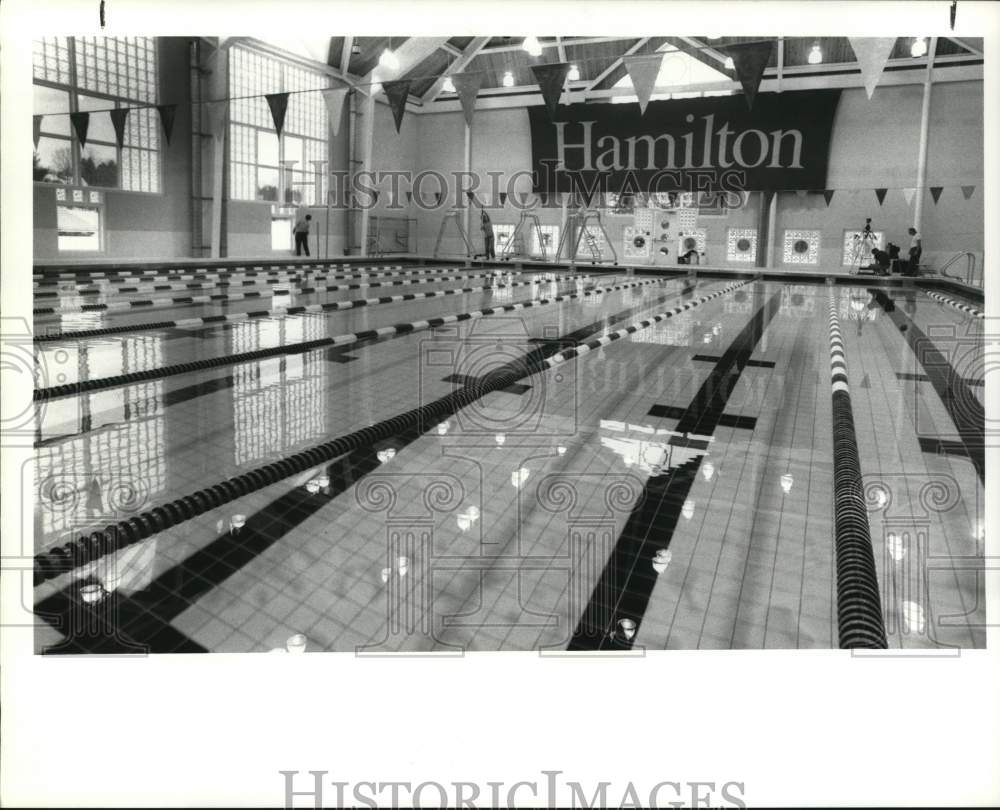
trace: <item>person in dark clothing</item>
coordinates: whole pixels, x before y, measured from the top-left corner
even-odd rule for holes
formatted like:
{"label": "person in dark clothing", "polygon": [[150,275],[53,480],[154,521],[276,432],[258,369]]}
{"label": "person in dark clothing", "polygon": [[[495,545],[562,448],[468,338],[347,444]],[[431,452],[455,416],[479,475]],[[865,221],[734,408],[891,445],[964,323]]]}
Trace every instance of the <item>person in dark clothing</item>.
{"label": "person in dark clothing", "polygon": [[311,219],[311,215],[306,215],[305,218],[296,223],[294,228],[295,244],[295,256],[301,256],[303,251],[308,258],[310,255],[308,241]]}
{"label": "person in dark clothing", "polygon": [[872,258],[871,267],[877,274],[888,275],[890,272],[891,260],[888,252],[875,248],[872,252]]}
{"label": "person in dark clothing", "polygon": [[481,228],[484,240],[484,255],[486,259],[496,259],[494,240],[494,234],[490,218],[484,207],[481,211]]}
{"label": "person in dark clothing", "polygon": [[919,268],[919,263],[922,253],[922,238],[916,228],[910,227],[907,231],[911,238],[911,244],[908,253],[908,260],[899,262],[903,275],[916,276]]}

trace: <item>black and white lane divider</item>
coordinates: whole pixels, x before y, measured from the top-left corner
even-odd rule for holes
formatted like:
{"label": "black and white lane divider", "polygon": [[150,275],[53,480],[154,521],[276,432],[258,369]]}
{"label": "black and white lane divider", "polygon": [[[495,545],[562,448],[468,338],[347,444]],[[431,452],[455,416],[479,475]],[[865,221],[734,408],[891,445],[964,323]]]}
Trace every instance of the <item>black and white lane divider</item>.
{"label": "black and white lane divider", "polygon": [[964,312],[978,319],[985,319],[985,314],[981,310],[952,298],[924,289],[923,292],[931,298],[939,302]]}
{"label": "black and white lane divider", "polygon": [[643,329],[733,291],[738,288],[750,283],[752,279],[734,283],[722,289],[664,312],[655,315],[638,323],[630,325],[604,336],[556,354],[543,362],[550,368],[604,346]]}
{"label": "black and white lane divider", "polygon": [[[98,295],[117,291],[110,286],[117,283],[129,285],[127,289],[118,289],[117,292],[131,292],[195,288],[193,284],[181,286],[168,286],[166,282],[218,282],[213,285],[202,285],[219,287],[258,284],[263,285],[273,282],[308,280],[316,281],[418,276],[446,272],[471,272],[482,268],[463,268],[447,265],[428,268],[387,270],[383,272],[318,274],[307,267],[298,272],[282,270],[277,272],[212,275],[199,274],[195,275],[171,275],[155,277],[117,277],[74,285],[71,281],[50,286],[59,286],[57,290],[41,290],[36,283],[35,298],[50,298],[62,295]],[[522,274],[531,271],[510,271]],[[100,283],[105,286],[93,286]]]}
{"label": "black and white lane divider", "polygon": [[[191,273],[193,277],[204,276],[226,277],[234,275],[247,276],[270,275],[282,272],[292,272],[302,274],[312,274],[323,271],[352,270],[358,271],[373,270],[400,271],[405,265],[368,265],[352,266],[351,264],[307,265],[288,264],[283,266],[274,265],[266,268],[259,266],[249,269],[242,266],[231,268],[194,268],[186,272],[181,268],[168,272],[168,276],[181,275],[186,278]],[[138,269],[123,271],[99,271],[91,272],[81,267],[80,271],[41,274],[35,273],[33,277],[34,286],[50,286],[89,279],[105,280],[149,280],[155,278],[164,278],[162,269]]]}
{"label": "black and white lane divider", "polygon": [[[87,287],[74,290],[44,291],[33,294],[36,299],[51,298],[66,298],[151,292],[222,289],[233,287],[259,287],[278,286],[303,282],[317,283],[331,280],[364,279],[407,276],[416,280],[402,279],[399,284],[418,284],[436,279],[415,279],[416,276],[426,273],[459,272],[450,278],[487,278],[496,274],[486,273],[460,272],[458,268],[448,268],[440,267],[415,273],[390,273],[367,275],[359,274],[345,275],[341,274],[310,277],[291,275],[280,275],[273,278],[223,281],[213,282],[209,279],[185,284],[145,284],[116,287]],[[358,286],[387,286],[384,282],[367,285],[363,284]],[[524,275],[523,271],[506,275]]]}
{"label": "black and white lane divider", "polygon": [[829,321],[834,479],[834,495],[836,578],[839,643],[841,648],[871,648],[882,649],[887,647],[881,601],[860,466],[860,456],[856,438],[842,333],[840,327],[835,294],[831,286],[829,301]]}
{"label": "black and white lane divider", "polygon": [[[552,366],[528,355],[524,363],[492,372],[438,399],[396,416],[234,477],[97,531],[82,536],[34,557],[34,581],[37,585],[107,555],[292,476],[308,471],[361,447],[366,447],[407,430],[423,430],[490,393],[507,387],[526,377],[545,371]],[[732,284],[720,291],[636,324],[632,332],[694,307],[754,281],[750,279]],[[664,279],[617,285],[601,292],[655,283],[662,284]],[[581,353],[568,351],[561,354],[561,363]],[[530,302],[519,307],[523,308],[542,303]]]}
{"label": "black and white lane divider", "polygon": [[[174,320],[38,335],[34,337],[34,342],[48,342],[81,339],[157,329],[182,328],[192,328],[251,319],[292,315],[321,313],[387,304],[474,293],[501,288],[508,289],[552,282],[530,280],[505,284],[484,285],[395,295],[363,299],[350,299],[325,303],[284,307],[240,313],[233,313]],[[590,276],[558,277],[562,280],[573,280],[586,284],[593,282]]]}
{"label": "black and white lane divider", "polygon": [[597,295],[622,289],[665,283],[666,279],[650,279],[642,281],[600,288],[591,288],[546,299],[537,299],[462,313],[324,338],[213,358],[208,358],[109,377],[74,382],[35,390],[34,401],[41,401],[178,375],[238,364],[286,354],[296,354],[331,347],[348,345],[361,341],[408,334],[448,324],[477,319],[501,313],[539,307],[584,296]]}
{"label": "black and white lane divider", "polygon": [[[33,315],[59,315],[71,313],[158,308],[176,306],[186,306],[224,301],[236,301],[264,297],[264,292],[256,291],[244,293],[229,293],[124,301],[116,301],[97,304],[85,304],[62,307],[40,307],[33,310]],[[472,278],[492,278],[494,274],[480,274],[471,276],[463,275],[444,276],[353,284],[336,284],[319,287],[300,287],[294,291],[299,295],[309,295],[322,292],[333,292],[387,287],[410,286],[456,280],[466,280]],[[500,284],[489,285],[493,287],[518,286],[541,282],[531,280],[508,285]],[[559,281],[577,277],[568,275],[551,278],[547,281]],[[485,289],[481,287],[473,290]]]}

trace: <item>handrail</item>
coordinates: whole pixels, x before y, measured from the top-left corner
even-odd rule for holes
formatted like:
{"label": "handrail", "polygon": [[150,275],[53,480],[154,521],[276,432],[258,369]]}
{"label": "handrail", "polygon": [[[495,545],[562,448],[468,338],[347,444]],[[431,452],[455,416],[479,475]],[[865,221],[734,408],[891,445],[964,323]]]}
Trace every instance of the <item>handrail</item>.
{"label": "handrail", "polygon": [[962,277],[951,275],[945,272],[949,267],[963,257],[967,259],[966,271],[964,283],[974,287],[973,279],[975,271],[976,257],[974,253],[967,251],[961,251],[949,259],[938,271],[942,275],[953,280],[963,281]]}

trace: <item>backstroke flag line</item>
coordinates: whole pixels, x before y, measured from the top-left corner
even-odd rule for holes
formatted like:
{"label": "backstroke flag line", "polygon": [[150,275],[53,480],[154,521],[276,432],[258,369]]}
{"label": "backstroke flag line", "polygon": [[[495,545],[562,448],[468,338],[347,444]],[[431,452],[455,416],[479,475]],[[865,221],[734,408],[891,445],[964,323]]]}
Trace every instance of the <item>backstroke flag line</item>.
{"label": "backstroke flag line", "polygon": [[393,115],[397,134],[399,133],[402,120],[405,113],[405,109],[411,83],[410,80],[397,80],[399,81],[382,82],[382,88],[386,96]]}
{"label": "backstroke flag line", "polygon": [[663,53],[658,54],[624,57],[623,62],[628,73],[637,96],[641,113],[644,114],[657,81],[663,61]]}
{"label": "backstroke flag line", "polygon": [[116,141],[119,149],[123,148],[124,144],[125,130],[125,126],[129,111],[129,108],[117,108],[109,111],[109,113],[116,135]]}
{"label": "backstroke flag line", "polygon": [[177,104],[165,104],[156,106],[158,111],[166,142],[169,144],[172,133],[177,108]]}
{"label": "backstroke flag line", "polygon": [[774,45],[773,41],[758,43],[750,43],[731,45],[721,49],[733,59],[735,73],[743,88],[748,107],[752,109],[763,75],[771,56]]}
{"label": "backstroke flag line", "polygon": [[268,94],[265,97],[271,112],[274,125],[277,134],[279,138],[281,137],[290,94],[287,92],[282,93]]}
{"label": "backstroke flag line", "polygon": [[571,66],[567,63],[551,63],[553,64],[533,65],[531,68],[544,100],[550,119],[554,120],[556,115],[562,91]]}
{"label": "backstroke flag line", "polygon": [[476,101],[482,81],[482,74],[476,73],[461,73],[452,76],[452,81],[460,100],[467,125],[471,128],[475,113]]}
{"label": "backstroke flag line", "polygon": [[848,39],[858,61],[867,95],[870,100],[879,81],[896,41],[896,37],[849,37]]}
{"label": "backstroke flag line", "polygon": [[324,89],[322,93],[327,109],[329,123],[335,137],[339,135],[343,106],[350,88],[344,88],[334,88]]}

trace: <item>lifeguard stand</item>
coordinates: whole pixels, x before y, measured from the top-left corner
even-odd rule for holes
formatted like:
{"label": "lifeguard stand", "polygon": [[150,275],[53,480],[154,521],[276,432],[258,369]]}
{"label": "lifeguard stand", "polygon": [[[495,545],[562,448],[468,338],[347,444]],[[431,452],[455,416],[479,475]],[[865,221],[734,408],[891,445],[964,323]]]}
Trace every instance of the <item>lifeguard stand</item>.
{"label": "lifeguard stand", "polygon": [[459,208],[451,208],[445,215],[440,227],[435,246],[434,253],[435,260],[439,259],[439,252],[441,243],[444,237],[445,231],[449,222],[454,222],[457,229],[466,248],[466,259],[470,258],[474,254],[474,250],[469,240],[461,221],[461,216],[463,213]]}
{"label": "lifeguard stand", "polygon": [[578,209],[567,214],[567,227],[561,236],[555,260],[559,261],[563,256],[564,247],[568,246],[567,234],[572,230],[576,230],[576,236],[571,250],[566,257],[571,267],[575,266],[581,239],[584,239],[592,258],[592,265],[609,261],[604,255],[595,237],[588,226],[596,227],[604,236],[605,243],[611,254],[611,261],[617,266],[617,255],[612,242],[603,224],[598,209],[587,209]]}
{"label": "lifeguard stand", "polygon": [[515,246],[523,246],[523,231],[528,223],[533,224],[541,251],[541,257],[543,261],[547,261],[547,253],[539,219],[535,214],[522,211],[517,224],[513,232],[502,248],[499,258],[503,261],[509,261],[513,254]]}

